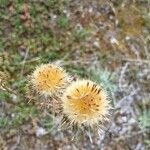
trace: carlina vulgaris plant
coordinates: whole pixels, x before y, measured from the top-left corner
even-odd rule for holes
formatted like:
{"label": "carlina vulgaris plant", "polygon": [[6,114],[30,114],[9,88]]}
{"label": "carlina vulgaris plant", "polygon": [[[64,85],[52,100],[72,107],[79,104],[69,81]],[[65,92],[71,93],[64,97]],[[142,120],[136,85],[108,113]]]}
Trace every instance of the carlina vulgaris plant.
{"label": "carlina vulgaris plant", "polygon": [[105,123],[110,120],[109,119],[109,111],[111,107],[108,94],[107,93],[102,87],[98,85],[94,82],[89,80],[79,80],[72,82],[67,88],[63,95],[62,99],[62,103],[63,111],[64,116],[62,120],[62,127],[65,126],[77,131],[81,129],[82,130],[87,133],[91,140],[90,132],[88,132],[88,131],[97,129],[99,131],[97,132],[102,131],[103,128]]}
{"label": "carlina vulgaris plant", "polygon": [[[103,131],[105,125],[109,120],[111,106],[108,94],[105,89],[101,86],[90,80],[86,80],[82,79],[83,80],[72,81],[72,79],[65,71],[65,70],[60,67],[53,64],[43,64],[39,66],[35,69],[35,70],[30,77],[30,84],[33,90],[34,90],[41,96],[45,95],[43,96],[46,98],[50,98],[50,99],[52,103],[47,102],[52,105],[52,111],[56,109],[55,114],[62,116],[62,120],[60,123],[61,130],[63,128],[67,129],[68,128],[72,129],[75,133],[74,138],[78,133],[82,132],[86,132],[92,142],[91,134],[90,133],[91,129],[92,131],[97,130],[100,136],[101,131]],[[47,101],[43,101],[44,104]]]}
{"label": "carlina vulgaris plant", "polygon": [[[63,91],[70,82],[71,80],[71,78],[62,67],[58,66],[59,65],[52,64],[48,63],[50,64],[41,64],[41,65],[36,67],[36,68],[33,72],[29,77],[29,86],[28,84],[29,89],[27,89],[33,91],[30,93],[34,93],[35,96],[39,95],[41,98],[41,96],[46,99],[51,99],[49,100],[54,102],[55,103],[57,103],[60,105],[58,101],[59,101],[59,98],[63,92]],[[42,101],[41,104],[45,104],[47,103],[46,101]],[[52,104],[48,102],[48,105],[50,105]],[[52,101],[55,100],[55,101],[56,102]]]}
{"label": "carlina vulgaris plant", "polygon": [[70,79],[70,78],[64,69],[63,69],[59,66],[52,64],[43,64],[39,66],[38,66],[34,71],[31,76],[31,84],[32,84],[34,89],[40,94],[46,96],[48,95],[53,96],[51,95],[58,93],[56,92],[61,92],[61,89],[65,88],[68,83],[69,83]]}

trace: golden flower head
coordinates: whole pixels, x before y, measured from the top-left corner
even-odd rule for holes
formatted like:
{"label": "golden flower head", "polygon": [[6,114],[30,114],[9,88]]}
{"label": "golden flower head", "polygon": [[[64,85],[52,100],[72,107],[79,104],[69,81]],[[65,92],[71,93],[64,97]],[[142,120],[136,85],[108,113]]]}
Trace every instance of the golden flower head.
{"label": "golden flower head", "polygon": [[100,123],[101,122],[103,123],[107,118],[107,117],[109,114],[109,110],[110,106],[107,93],[106,92],[104,89],[95,83],[89,80],[80,80],[78,81],[74,81],[66,90],[66,91],[63,96],[62,102],[64,114],[72,124],[83,125],[93,127],[91,126],[96,125]]}
{"label": "golden flower head", "polygon": [[31,76],[31,83],[34,89],[41,94],[46,95],[51,95],[58,92],[58,91],[60,92],[65,86],[69,81],[69,78],[66,72],[60,67],[53,64],[43,64],[39,66],[38,66],[35,70]]}

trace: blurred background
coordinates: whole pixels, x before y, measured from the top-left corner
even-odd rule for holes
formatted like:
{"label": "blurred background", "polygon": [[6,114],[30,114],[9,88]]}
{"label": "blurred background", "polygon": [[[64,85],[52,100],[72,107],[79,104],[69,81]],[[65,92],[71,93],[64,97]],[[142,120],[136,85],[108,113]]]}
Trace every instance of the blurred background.
{"label": "blurred background", "polygon": [[[0,0],[0,150],[95,150],[146,150],[150,149],[150,45],[150,0]],[[38,64],[54,62],[59,64],[76,77],[91,79],[105,86],[112,98],[112,105],[114,109],[112,113],[111,122],[100,138],[92,134],[93,142],[92,144],[87,135],[80,136],[77,140],[72,141],[72,135],[71,131],[67,131],[59,132],[55,126],[54,120],[50,110],[46,109],[39,111],[37,107],[26,100],[26,92],[27,76],[30,75]]]}

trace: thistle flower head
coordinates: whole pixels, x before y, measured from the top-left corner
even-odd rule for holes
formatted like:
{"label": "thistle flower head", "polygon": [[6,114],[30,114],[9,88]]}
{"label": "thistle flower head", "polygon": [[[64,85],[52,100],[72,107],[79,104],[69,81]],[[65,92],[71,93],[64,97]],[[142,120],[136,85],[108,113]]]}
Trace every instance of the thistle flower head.
{"label": "thistle flower head", "polygon": [[31,83],[34,89],[41,94],[46,95],[51,95],[57,92],[62,88],[64,88],[64,87],[69,80],[67,73],[60,67],[52,64],[43,64],[39,66],[35,69],[35,70],[31,76]]}
{"label": "thistle flower head", "polygon": [[72,83],[66,90],[66,91],[63,96],[63,110],[66,117],[67,115],[68,120],[74,124],[82,125],[82,124],[86,126],[90,126],[90,127],[94,125],[99,124],[99,122],[104,122],[106,118],[107,120],[107,115],[109,114],[109,110],[110,106],[108,99],[107,93],[99,86],[95,83],[89,80],[80,80]]}

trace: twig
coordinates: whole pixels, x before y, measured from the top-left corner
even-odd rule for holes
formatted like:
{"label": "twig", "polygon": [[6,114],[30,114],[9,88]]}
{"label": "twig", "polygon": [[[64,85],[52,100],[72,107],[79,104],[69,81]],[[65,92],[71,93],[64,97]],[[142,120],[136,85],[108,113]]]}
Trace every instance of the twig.
{"label": "twig", "polygon": [[132,133],[131,135],[127,134],[126,135],[122,135],[115,139],[115,140],[119,140],[118,141],[125,138],[131,138],[138,135],[143,134],[143,132],[149,131],[147,128],[146,130],[142,131],[144,130],[141,130],[137,132]]}
{"label": "twig", "polygon": [[118,102],[115,109],[119,108],[122,104],[124,100],[125,100],[129,97],[136,95],[140,90],[140,88],[139,88],[135,90],[131,93],[131,94],[124,97]]}
{"label": "twig", "polygon": [[25,55],[22,65],[21,76],[22,78],[23,74],[26,61],[29,51],[29,49],[27,49]]}
{"label": "twig", "polygon": [[136,62],[148,63],[149,65],[150,61],[150,60],[137,59],[134,59],[127,58],[123,59],[123,61]]}
{"label": "twig", "polygon": [[115,20],[115,26],[117,26],[118,25],[117,12],[112,3],[108,1],[108,4],[112,10],[113,14],[114,12]]}
{"label": "twig", "polygon": [[11,94],[18,95],[18,93],[7,87],[6,87],[3,83],[0,87],[1,90],[7,92]]}
{"label": "twig", "polygon": [[150,60],[150,53],[148,51],[148,45],[147,47],[148,44],[147,43],[149,39],[148,36],[145,40],[145,37],[144,39],[142,35],[140,38],[142,40],[143,44],[143,46],[147,59]]}
{"label": "twig", "polygon": [[123,85],[122,87],[122,81],[124,77],[124,75],[126,71],[129,64],[128,61],[122,69],[121,74],[119,80],[119,87],[122,91],[123,89],[122,90]]}
{"label": "twig", "polygon": [[[26,60],[26,62],[24,63],[28,64],[26,63],[31,63],[37,61],[41,59],[40,57],[36,57],[38,58],[34,58],[30,60]],[[23,63],[25,62],[21,62],[21,66]]]}

